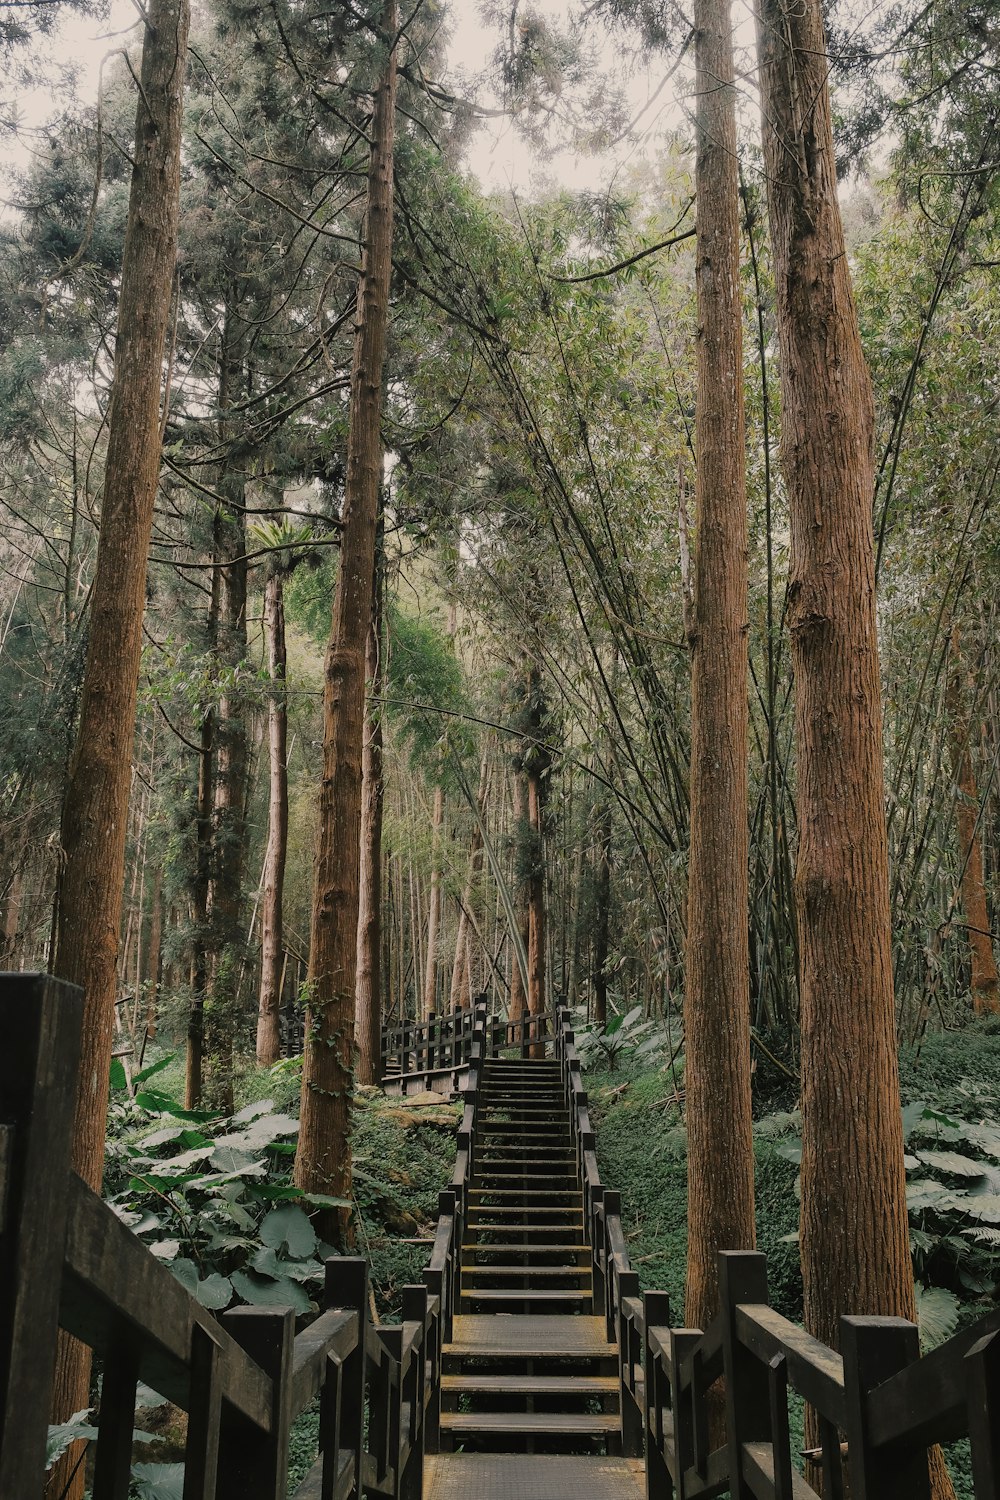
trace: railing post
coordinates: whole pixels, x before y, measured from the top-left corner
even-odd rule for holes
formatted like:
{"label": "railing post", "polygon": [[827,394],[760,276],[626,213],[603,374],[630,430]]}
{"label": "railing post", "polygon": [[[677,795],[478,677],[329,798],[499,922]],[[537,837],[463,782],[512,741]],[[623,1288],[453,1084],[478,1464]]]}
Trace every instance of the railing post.
{"label": "railing post", "polygon": [[868,1439],[868,1398],[871,1391],[919,1357],[919,1339],[917,1327],[905,1319],[892,1318],[843,1317],[840,1325],[847,1413],[846,1428],[851,1500],[929,1500],[930,1492],[926,1451],[922,1448],[888,1452],[873,1449]]}
{"label": "railing post", "polygon": [[[439,1311],[429,1332],[428,1362],[430,1366],[430,1387],[426,1409],[424,1442],[425,1452],[440,1453],[440,1433],[442,1345],[451,1338],[450,1311],[447,1300],[449,1281],[445,1268],[426,1268],[423,1277],[430,1299],[437,1298]],[[454,1195],[448,1195],[452,1201],[449,1211],[453,1216]]]}
{"label": "railing post", "polygon": [[218,1500],[284,1500],[287,1485],[288,1443],[290,1427],[290,1383],[295,1317],[292,1309],[263,1310],[242,1305],[223,1314],[223,1326],[272,1381],[271,1432],[265,1433],[223,1410],[218,1468]]}
{"label": "railing post", "polygon": [[130,1489],[132,1447],[139,1368],[139,1348],[131,1331],[117,1318],[117,1325],[103,1378],[92,1495],[94,1500],[126,1500]]}
{"label": "railing post", "polygon": [[6,974],[0,978],[0,1233],[0,1496],[28,1496],[40,1493],[50,1411],[68,1201],[67,1187],[79,1060],[82,999],[80,990],[42,975]]}
{"label": "railing post", "polygon": [[975,1495],[978,1500],[1000,1500],[1000,1334],[995,1332],[976,1342],[966,1356],[969,1430]]}
{"label": "railing post", "polygon": [[664,1415],[670,1389],[669,1372],[652,1349],[652,1336],[654,1329],[661,1329],[669,1338],[670,1304],[668,1293],[648,1290],[643,1296],[644,1347],[643,1352],[644,1378],[644,1398],[643,1427],[645,1442],[646,1500],[673,1500],[673,1486],[666,1456],[666,1427]]}
{"label": "railing post", "polygon": [[190,1389],[184,1479],[183,1500],[214,1500],[216,1492],[221,1416],[221,1385],[219,1375],[219,1343],[214,1332],[197,1322],[192,1329]]}
{"label": "railing post", "polygon": [[[358,1343],[344,1361],[340,1372],[339,1413],[330,1409],[330,1404],[321,1402],[321,1446],[324,1451],[324,1465],[331,1463],[334,1480],[339,1466],[338,1447],[354,1454],[354,1483],[349,1493],[353,1500],[361,1500],[363,1483],[365,1394],[368,1320],[368,1264],[361,1257],[330,1257],[325,1264],[324,1309],[344,1309],[356,1313],[358,1321]],[[327,1440],[335,1450],[331,1454],[327,1448]]]}
{"label": "railing post", "polygon": [[[398,1481],[399,1500],[422,1500],[425,1444],[426,1382],[426,1371],[428,1360],[428,1291],[425,1285],[407,1285],[402,1290],[402,1323],[417,1322],[421,1329],[420,1341],[411,1354],[411,1370],[407,1372],[408,1388],[403,1386],[401,1373],[401,1391],[403,1410],[409,1409],[409,1452]],[[432,1384],[436,1383],[436,1372],[432,1372]]]}
{"label": "railing post", "polygon": [[626,1298],[639,1298],[640,1294],[638,1272],[630,1271],[615,1271],[618,1287],[618,1304],[617,1331],[619,1350],[619,1371],[622,1425],[622,1452],[625,1457],[641,1457],[644,1452],[643,1413],[634,1399],[636,1365],[643,1359],[643,1350],[639,1348],[633,1320],[625,1315],[624,1304]]}
{"label": "railing post", "polygon": [[608,1220],[613,1217],[620,1217],[621,1201],[619,1191],[605,1188],[603,1196],[601,1219],[603,1243],[601,1247],[604,1276],[605,1310],[607,1336],[609,1341],[616,1341],[618,1334],[617,1321],[617,1310],[615,1306],[615,1271],[609,1243]]}
{"label": "railing post", "polygon": [[697,1462],[694,1407],[697,1396],[693,1381],[685,1387],[682,1375],[682,1364],[698,1345],[702,1337],[701,1330],[673,1330],[670,1342],[670,1382],[673,1431],[674,1472],[679,1500],[684,1500],[686,1488],[684,1476]]}
{"label": "railing post", "polygon": [[747,1442],[768,1440],[770,1429],[770,1407],[767,1383],[759,1362],[739,1341],[736,1329],[736,1308],[741,1304],[768,1304],[766,1257],[756,1252],[724,1251],[719,1256],[719,1282],[725,1387],[726,1423],[730,1493],[732,1500],[751,1500],[752,1492],[742,1474],[742,1447]]}

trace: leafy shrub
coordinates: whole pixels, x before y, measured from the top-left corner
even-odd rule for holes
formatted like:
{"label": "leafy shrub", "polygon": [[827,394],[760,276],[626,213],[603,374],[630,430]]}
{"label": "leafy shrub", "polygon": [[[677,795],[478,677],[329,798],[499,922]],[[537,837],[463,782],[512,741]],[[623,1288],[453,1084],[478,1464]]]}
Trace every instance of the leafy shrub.
{"label": "leafy shrub", "polygon": [[170,1062],[164,1058],[136,1077],[140,1087],[133,1100],[113,1104],[114,1124],[106,1159],[105,1196],[115,1212],[206,1308],[217,1311],[236,1301],[308,1311],[323,1279],[322,1257],[335,1252],[319,1241],[305,1210],[310,1207],[347,1205],[345,1200],[301,1192],[289,1180],[298,1120],[289,1114],[274,1112],[272,1099],[254,1101],[229,1118],[198,1110],[188,1110],[149,1081]]}

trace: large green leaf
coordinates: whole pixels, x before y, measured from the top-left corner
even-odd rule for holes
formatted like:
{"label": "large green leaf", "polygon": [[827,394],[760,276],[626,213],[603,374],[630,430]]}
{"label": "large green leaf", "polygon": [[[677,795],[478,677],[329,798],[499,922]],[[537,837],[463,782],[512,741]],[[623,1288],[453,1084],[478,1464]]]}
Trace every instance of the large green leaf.
{"label": "large green leaf", "polygon": [[952,1291],[938,1287],[923,1287],[918,1285],[916,1289],[916,1304],[921,1346],[925,1353],[936,1347],[950,1337],[957,1327],[960,1305],[960,1300]]}
{"label": "large green leaf", "polygon": [[221,1310],[227,1307],[232,1299],[233,1289],[230,1279],[214,1271],[196,1284],[195,1295],[202,1306],[213,1311]]}
{"label": "large green leaf", "polygon": [[954,1211],[959,1201],[955,1194],[941,1184],[929,1179],[923,1178],[908,1183],[906,1190],[907,1205],[910,1212],[918,1212],[928,1209],[932,1209],[938,1212]]}
{"label": "large green leaf", "polygon": [[290,1279],[283,1277],[278,1279],[262,1276],[254,1272],[237,1271],[232,1274],[231,1280],[234,1290],[244,1301],[254,1305],[292,1308],[297,1312],[308,1312],[311,1306],[310,1300],[303,1288]]}
{"label": "large green leaf", "polygon": [[138,1464],[132,1468],[132,1483],[139,1500],[183,1500],[184,1478],[184,1466],[181,1462],[172,1464]]}
{"label": "large green leaf", "polygon": [[301,1207],[294,1204],[285,1204],[270,1211],[260,1225],[259,1233],[262,1243],[278,1251],[284,1244],[293,1259],[305,1259],[314,1253],[317,1243],[317,1236],[307,1216]]}
{"label": "large green leaf", "polygon": [[920,1150],[916,1154],[922,1162],[936,1170],[952,1175],[967,1178],[981,1178],[985,1172],[983,1164],[959,1153],[950,1151],[934,1151]]}
{"label": "large green leaf", "polygon": [[261,1116],[268,1114],[273,1108],[274,1100],[268,1099],[254,1102],[249,1104],[232,1116],[232,1124],[244,1124],[255,1120]]}
{"label": "large green leaf", "polygon": [[94,1440],[98,1434],[98,1429],[87,1421],[91,1414],[90,1409],[85,1408],[73,1414],[65,1423],[49,1426],[48,1431],[46,1449],[46,1470],[51,1469],[67,1450],[77,1439]]}
{"label": "large green leaf", "polygon": [[133,1076],[136,1084],[142,1083],[169,1066],[176,1054],[171,1053],[148,1065]]}

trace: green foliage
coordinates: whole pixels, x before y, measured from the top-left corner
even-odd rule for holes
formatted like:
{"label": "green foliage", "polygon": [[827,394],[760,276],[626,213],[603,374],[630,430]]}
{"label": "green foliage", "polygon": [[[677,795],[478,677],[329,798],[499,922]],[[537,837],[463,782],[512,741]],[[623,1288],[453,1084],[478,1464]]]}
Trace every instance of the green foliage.
{"label": "green foliage", "polygon": [[[290,1115],[274,1112],[271,1099],[250,1103],[230,1118],[186,1110],[168,1095],[146,1086],[131,1104],[118,1105],[107,1153],[106,1195],[119,1216],[205,1307],[217,1312],[236,1300],[264,1306],[290,1306],[307,1313],[323,1278],[322,1257],[330,1251],[317,1238],[305,1209],[344,1201],[301,1193],[290,1181],[290,1165],[299,1121]],[[144,1076],[164,1066],[162,1061]]]}
{"label": "green foliage", "polygon": [[[584,1065],[600,1057],[610,1070],[614,1070],[622,1058],[627,1056],[638,1065],[648,1066],[660,1060],[670,1050],[670,1038],[662,1023],[652,1019],[643,1021],[643,1007],[637,1006],[624,1013],[615,1014],[603,1025],[587,1023],[585,1010],[574,1013],[574,1030],[578,1052]],[[609,1003],[613,1003],[612,995],[608,994]]]}

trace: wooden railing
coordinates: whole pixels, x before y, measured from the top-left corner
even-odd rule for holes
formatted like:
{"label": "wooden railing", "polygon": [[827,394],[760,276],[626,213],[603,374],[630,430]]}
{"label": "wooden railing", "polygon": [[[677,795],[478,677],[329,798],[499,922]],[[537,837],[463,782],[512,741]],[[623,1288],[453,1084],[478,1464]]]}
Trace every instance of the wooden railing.
{"label": "wooden railing", "polygon": [[[619,1195],[601,1184],[587,1102],[568,1009],[558,1014],[556,1045],[571,1115],[592,1246],[596,1312],[607,1318],[609,1336],[619,1342],[623,1452],[646,1458],[647,1496],[696,1500],[729,1492],[734,1500],[842,1500],[930,1500],[926,1449],[966,1435],[970,1438],[976,1500],[1000,1500],[1000,1312],[995,1312],[921,1359],[916,1325],[896,1318],[846,1317],[841,1320],[840,1353],[828,1348],[769,1307],[765,1256],[755,1253],[724,1251],[719,1258],[721,1313],[706,1331],[672,1328],[666,1293],[640,1290],[622,1229]],[[790,1446],[789,1393],[796,1392],[817,1414],[821,1442],[808,1467],[815,1485],[797,1471]],[[725,1412],[724,1441],[712,1444]]]}
{"label": "wooden railing", "polygon": [[[213,1318],[68,1168],[81,1010],[76,992],[42,976],[1,976],[0,981],[0,1372],[0,1500],[32,1500],[41,1495],[57,1329],[71,1333],[100,1355],[104,1368],[92,1500],[126,1500],[137,1384],[141,1380],[188,1412],[183,1500],[285,1500],[290,1428],[297,1414],[319,1397],[319,1452],[296,1500],[360,1500],[364,1492],[391,1500],[421,1500],[424,1454],[439,1447],[441,1361],[460,1295],[462,1231],[472,1170],[482,1065],[509,1037],[480,1005],[468,1028],[467,1087],[456,1162],[422,1285],[404,1288],[401,1325],[370,1325],[365,1262],[348,1258],[329,1259],[321,1311],[298,1333],[292,1312],[241,1307]],[[968,1434],[977,1500],[1000,1500],[1000,1311],[921,1359],[915,1326],[898,1319],[843,1318],[839,1353],[827,1348],[769,1307],[764,1256],[730,1251],[720,1257],[720,1314],[707,1331],[672,1328],[666,1294],[640,1291],[622,1227],[619,1197],[600,1181],[588,1106],[568,1011],[558,1011],[554,1030],[591,1238],[596,1311],[619,1346],[623,1452],[646,1460],[648,1496],[697,1500],[727,1491],[738,1500],[839,1500],[929,1500],[926,1449]],[[820,1440],[808,1478],[798,1474],[791,1448],[788,1396],[794,1391],[817,1412]],[[513,1045],[545,1045],[530,1023]]]}
{"label": "wooden railing", "polygon": [[[406,1092],[435,1088],[455,1092],[467,1084],[466,1076],[470,1062],[478,1007],[474,1010],[463,1009],[399,1027],[383,1028],[381,1040],[381,1078],[385,1087]],[[511,1020],[498,1015],[488,1016],[485,1037],[486,1055],[517,1054],[527,1057],[542,1056],[552,1048],[554,1037],[554,1012]]]}
{"label": "wooden railing", "polygon": [[30,1500],[42,1494],[57,1331],[61,1328],[89,1346],[103,1363],[92,1500],[124,1500],[128,1493],[137,1383],[141,1380],[188,1413],[183,1500],[285,1500],[290,1430],[296,1416],[319,1397],[319,1454],[295,1494],[298,1500],[359,1500],[363,1492],[402,1500],[421,1500],[424,1449],[437,1447],[441,1346],[450,1331],[458,1285],[462,1216],[470,1159],[478,1069],[485,1052],[486,1009],[471,1018],[469,1060],[472,1084],[455,1172],[423,1284],[404,1288],[402,1324],[373,1326],[369,1323],[367,1266],[360,1258],[330,1258],[319,1316],[297,1334],[293,1311],[238,1307],[215,1318],[68,1168],[82,1014],[77,991],[43,976],[0,975],[0,1297],[0,1498]]}

